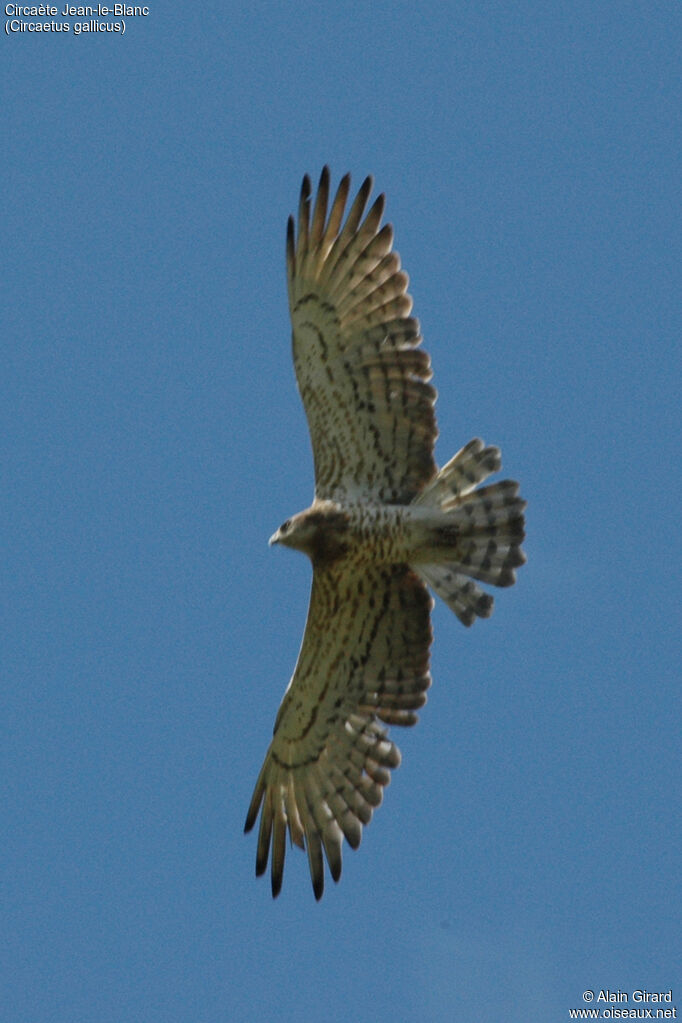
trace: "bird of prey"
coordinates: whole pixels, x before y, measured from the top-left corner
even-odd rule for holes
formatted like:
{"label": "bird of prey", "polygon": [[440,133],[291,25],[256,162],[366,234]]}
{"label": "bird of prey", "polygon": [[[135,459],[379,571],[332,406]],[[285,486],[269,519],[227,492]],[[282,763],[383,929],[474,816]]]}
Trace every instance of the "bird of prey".
{"label": "bird of prey", "polygon": [[325,166],[312,209],[310,178],[303,177],[296,230],[293,216],[287,221],[286,258],[295,372],[308,423],[314,458],[315,485],[313,505],[284,522],[269,541],[303,551],[312,561],[313,578],[307,622],[295,669],[276,718],[273,737],[255,787],[244,830],[251,830],[261,809],[255,874],[264,874],[271,851],[271,888],[275,898],[282,885],[287,829],[292,843],[306,850],[315,898],[320,899],[324,888],[323,850],[334,881],[341,876],[343,838],[355,850],[401,755],[383,725],[414,725],[431,681],[429,670],[431,588],[466,626],[491,614],[493,599],[476,581],[503,587],[515,582],[515,569],[523,564],[524,506],[512,480],[479,486],[501,467],[500,450],[474,438],[439,471],[432,454],[437,433],[429,356],[422,350],[419,322],[410,315],[412,305],[389,223],[381,226],[385,196],[380,195],[365,215],[373,178],[365,179],[343,224],[351,177],[344,176],[329,208],[330,174]]}

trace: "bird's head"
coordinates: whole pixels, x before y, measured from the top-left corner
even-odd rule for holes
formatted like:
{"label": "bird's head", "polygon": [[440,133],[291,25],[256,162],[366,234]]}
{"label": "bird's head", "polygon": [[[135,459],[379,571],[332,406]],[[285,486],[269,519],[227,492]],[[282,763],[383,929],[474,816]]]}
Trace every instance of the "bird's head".
{"label": "bird's head", "polygon": [[319,526],[303,513],[299,513],[291,518],[287,519],[269,539],[269,545],[278,544],[307,552],[311,546]]}
{"label": "bird's head", "polygon": [[348,547],[347,533],[349,526],[348,515],[329,501],[315,501],[311,507],[286,520],[269,540],[270,545],[281,544],[301,551],[306,554],[315,562],[337,558],[344,554]]}

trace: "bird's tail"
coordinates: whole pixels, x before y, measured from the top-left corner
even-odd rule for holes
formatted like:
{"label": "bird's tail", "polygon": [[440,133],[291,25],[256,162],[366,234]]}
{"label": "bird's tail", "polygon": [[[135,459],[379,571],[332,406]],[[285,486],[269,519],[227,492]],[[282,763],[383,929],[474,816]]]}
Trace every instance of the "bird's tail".
{"label": "bird's tail", "polygon": [[448,605],[465,625],[470,626],[477,617],[489,617],[492,611],[493,597],[481,589],[474,579],[502,587],[515,583],[515,569],[527,560],[520,546],[525,536],[523,511],[527,503],[518,496],[518,483],[507,479],[484,487],[478,487],[489,475],[501,469],[500,449],[485,446],[480,439],[474,439],[459,451],[440,471],[433,480],[416,498],[412,505],[439,511],[429,531],[423,560],[413,566],[421,576]]}

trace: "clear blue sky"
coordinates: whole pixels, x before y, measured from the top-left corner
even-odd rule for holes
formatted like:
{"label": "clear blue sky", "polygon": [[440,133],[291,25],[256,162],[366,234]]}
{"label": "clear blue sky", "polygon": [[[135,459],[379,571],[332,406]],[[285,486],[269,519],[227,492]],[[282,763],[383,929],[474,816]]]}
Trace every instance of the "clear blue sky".
{"label": "clear blue sky", "polygon": [[[680,908],[679,450],[681,7],[678,3],[337,3],[151,6],[149,16],[126,20],[126,34],[3,36],[3,356],[0,377],[1,547],[2,1017],[13,1023],[165,1023],[279,1020],[553,1023],[567,1019],[585,989],[668,990],[682,1011]],[[443,605],[434,611],[433,687],[417,728],[396,734],[404,759],[357,853],[346,849],[342,881],[314,903],[304,854],[292,851],[278,902],[254,873],[255,837],[242,835],[244,816],[305,623],[310,571],[304,557],[266,545],[272,530],[312,497],[312,459],[291,365],[284,271],[284,232],[305,171],[317,177],[324,163],[383,189],[439,388],[440,463],[476,434],[502,447],[505,473],[520,480],[528,508],[527,563],[515,588],[498,595],[494,617],[466,631]]]}

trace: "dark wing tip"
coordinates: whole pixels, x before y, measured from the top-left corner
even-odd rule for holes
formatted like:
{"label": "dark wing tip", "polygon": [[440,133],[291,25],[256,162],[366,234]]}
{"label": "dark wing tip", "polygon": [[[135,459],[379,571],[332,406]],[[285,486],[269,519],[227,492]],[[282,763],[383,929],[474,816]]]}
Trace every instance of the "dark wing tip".
{"label": "dark wing tip", "polygon": [[265,793],[264,774],[265,764],[258,778],[247,813],[244,829],[244,833],[248,833],[253,827],[256,821],[261,804]]}
{"label": "dark wing tip", "polygon": [[290,215],[287,222],[286,245],[286,253],[287,263],[290,273],[293,272],[295,264],[295,224],[294,217]]}
{"label": "dark wing tip", "polygon": [[[373,215],[377,215],[378,220],[380,220],[384,212],[386,204],[386,198],[385,193],[381,192],[377,197],[371,207],[371,212]],[[391,226],[391,232],[393,230]]]}
{"label": "dark wing tip", "polygon": [[245,834],[251,831],[256,821],[260,804],[260,799],[256,804],[254,797],[248,811],[244,827],[244,834]]}
{"label": "dark wing tip", "polygon": [[374,179],[372,175],[367,175],[362,184],[359,190],[359,194],[361,194],[366,198],[372,190],[374,182]]}
{"label": "dark wing tip", "polygon": [[329,168],[326,164],[321,172],[312,220],[311,233],[311,239],[313,246],[318,246],[323,238],[328,204],[330,176]]}
{"label": "dark wing tip", "polygon": [[355,230],[364,212],[368,199],[373,187],[374,180],[372,175],[367,175],[359,189],[352,208],[353,211],[357,211],[357,220],[354,226]]}

